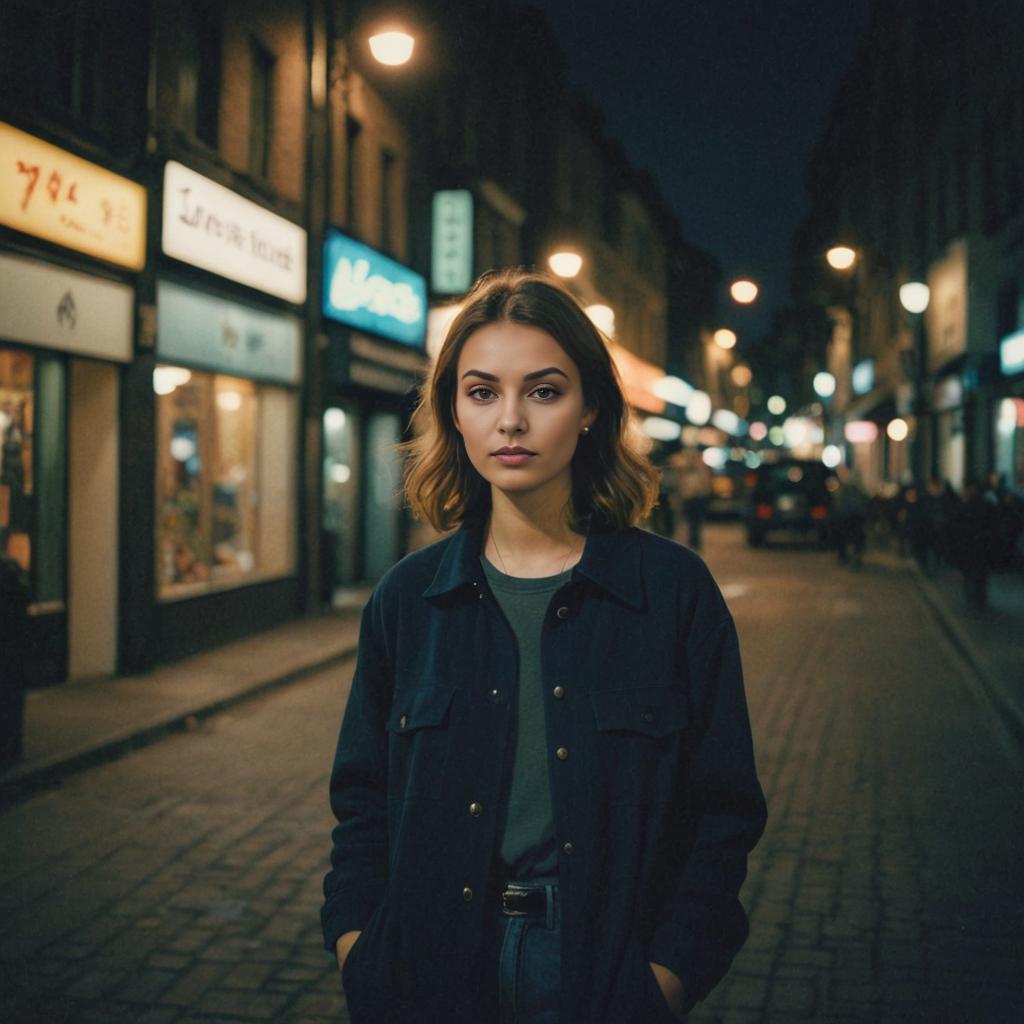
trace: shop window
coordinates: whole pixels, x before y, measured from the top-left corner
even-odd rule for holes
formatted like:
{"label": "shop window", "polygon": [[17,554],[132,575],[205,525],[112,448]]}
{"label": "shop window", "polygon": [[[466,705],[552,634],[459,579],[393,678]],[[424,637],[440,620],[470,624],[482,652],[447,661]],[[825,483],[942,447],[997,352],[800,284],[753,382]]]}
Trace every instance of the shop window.
{"label": "shop window", "polygon": [[66,378],[64,362],[59,358],[0,347],[0,551],[15,560],[30,577],[33,602],[55,609],[63,606],[64,592],[66,517]]}
{"label": "shop window", "polygon": [[33,476],[33,453],[35,412],[34,359],[31,354],[15,350],[0,349],[0,437],[2,441],[2,458],[0,462],[0,549],[18,562],[26,572],[32,571],[32,534],[34,483]]}
{"label": "shop window", "polygon": [[245,379],[160,365],[153,376],[157,396],[157,570],[159,595],[168,598],[248,582],[261,577],[286,574],[294,568],[293,482],[295,421],[294,397],[284,389],[262,386]]}

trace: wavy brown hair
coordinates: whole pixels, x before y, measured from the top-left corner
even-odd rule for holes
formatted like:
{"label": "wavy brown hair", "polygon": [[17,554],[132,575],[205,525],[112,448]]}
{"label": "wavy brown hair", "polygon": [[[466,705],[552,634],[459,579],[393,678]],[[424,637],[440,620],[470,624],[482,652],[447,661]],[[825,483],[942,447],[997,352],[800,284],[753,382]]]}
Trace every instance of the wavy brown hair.
{"label": "wavy brown hair", "polygon": [[421,393],[415,416],[421,429],[417,437],[402,446],[408,454],[405,470],[405,497],[414,514],[442,532],[461,524],[466,518],[485,513],[490,507],[490,486],[471,464],[454,419],[458,362],[463,346],[474,332],[490,323],[507,322],[532,326],[548,332],[574,362],[581,376],[584,407],[597,413],[589,434],[580,437],[571,465],[572,491],[569,511],[569,526],[582,533],[584,519],[591,515],[618,529],[639,523],[658,499],[658,474],[639,446],[615,367],[602,337],[572,295],[561,284],[543,274],[516,269],[487,273],[477,281],[450,327],[430,377]]}

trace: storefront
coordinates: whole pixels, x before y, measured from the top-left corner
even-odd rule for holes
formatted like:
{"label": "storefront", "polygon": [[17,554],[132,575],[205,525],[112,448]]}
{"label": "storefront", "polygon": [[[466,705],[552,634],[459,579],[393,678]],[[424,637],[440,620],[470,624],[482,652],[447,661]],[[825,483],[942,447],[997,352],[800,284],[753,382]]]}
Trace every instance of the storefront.
{"label": "storefront", "polygon": [[1002,340],[999,352],[999,364],[1002,380],[993,408],[994,470],[1005,479],[1006,486],[1020,494],[1024,494],[1024,330],[1019,330]]}
{"label": "storefront", "polygon": [[409,549],[411,525],[402,499],[402,459],[398,446],[404,438],[418,388],[429,366],[424,347],[427,316],[426,283],[415,271],[332,229],[325,240],[323,313],[328,341],[324,376],[322,549],[324,595],[329,599],[337,588],[378,578]]}
{"label": "storefront", "polygon": [[[0,552],[19,563],[30,583],[29,678],[34,686],[116,672],[118,625],[120,399],[121,367],[133,360],[135,300],[134,273],[145,265],[145,191],[140,185],[12,127],[0,123],[0,222],[6,229],[0,251]],[[35,239],[63,247],[58,256]]]}
{"label": "storefront", "polygon": [[296,307],[306,299],[306,234],[299,226],[172,161],[165,168],[162,248],[164,257],[157,282],[154,389],[154,596],[157,611],[152,646],[154,660],[165,660],[258,630],[294,615],[298,607],[298,480],[303,326]]}

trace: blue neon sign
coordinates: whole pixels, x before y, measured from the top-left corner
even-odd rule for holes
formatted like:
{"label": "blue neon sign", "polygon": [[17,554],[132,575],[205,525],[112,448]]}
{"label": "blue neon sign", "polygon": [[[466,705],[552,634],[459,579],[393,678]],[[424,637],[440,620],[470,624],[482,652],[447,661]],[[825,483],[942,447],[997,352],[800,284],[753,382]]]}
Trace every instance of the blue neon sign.
{"label": "blue neon sign", "polygon": [[425,279],[414,271],[334,229],[329,229],[324,247],[324,273],[323,312],[326,317],[410,346],[423,347],[425,337],[427,304]]}

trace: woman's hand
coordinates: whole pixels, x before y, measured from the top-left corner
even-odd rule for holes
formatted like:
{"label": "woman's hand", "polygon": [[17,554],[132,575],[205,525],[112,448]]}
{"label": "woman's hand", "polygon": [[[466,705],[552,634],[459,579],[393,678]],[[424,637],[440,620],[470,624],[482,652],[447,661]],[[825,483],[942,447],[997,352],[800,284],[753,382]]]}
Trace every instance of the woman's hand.
{"label": "woman's hand", "polygon": [[342,970],[349,953],[360,935],[362,931],[350,931],[339,937],[336,943],[335,949],[339,970]]}
{"label": "woman's hand", "polygon": [[666,1003],[673,1014],[681,1018],[685,1001],[685,993],[681,980],[670,970],[662,965],[650,962],[651,969],[654,974]]}

